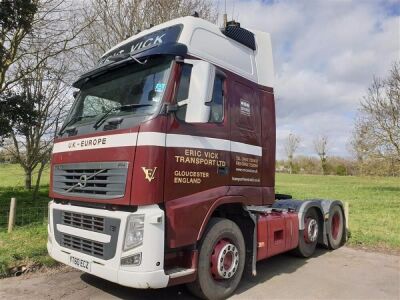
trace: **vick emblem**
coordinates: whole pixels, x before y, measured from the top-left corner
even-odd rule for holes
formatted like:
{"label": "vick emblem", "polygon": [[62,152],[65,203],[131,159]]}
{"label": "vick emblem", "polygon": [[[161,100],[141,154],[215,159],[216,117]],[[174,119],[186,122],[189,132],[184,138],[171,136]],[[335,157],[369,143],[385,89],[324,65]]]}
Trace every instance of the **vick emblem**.
{"label": "vick emblem", "polygon": [[142,169],[145,174],[145,179],[146,179],[150,182],[155,178],[155,174],[157,169],[157,167],[153,168],[154,169],[142,167]]}

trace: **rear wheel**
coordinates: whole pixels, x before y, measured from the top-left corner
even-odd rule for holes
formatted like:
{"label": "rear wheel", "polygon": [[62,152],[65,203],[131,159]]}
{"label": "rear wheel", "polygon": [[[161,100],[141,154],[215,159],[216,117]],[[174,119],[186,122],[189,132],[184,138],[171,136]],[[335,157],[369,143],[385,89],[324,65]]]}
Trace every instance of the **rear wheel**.
{"label": "rear wheel", "polygon": [[330,210],[329,217],[329,221],[328,219],[329,225],[328,238],[329,248],[334,250],[338,248],[342,245],[344,233],[344,219],[343,212],[339,205],[334,205]]}
{"label": "rear wheel", "polygon": [[317,212],[313,207],[307,210],[304,216],[304,229],[302,233],[300,230],[299,239],[299,245],[295,250],[295,254],[301,257],[310,257],[315,251],[316,246],[318,241],[319,229],[319,225]]}
{"label": "rear wheel", "polygon": [[205,233],[200,245],[199,251],[199,260],[198,264],[197,277],[195,282],[188,284],[189,290],[195,295],[201,298],[208,299],[224,299],[230,296],[237,287],[242,277],[245,261],[245,242],[241,231],[235,223],[227,219],[213,218],[210,222]]}

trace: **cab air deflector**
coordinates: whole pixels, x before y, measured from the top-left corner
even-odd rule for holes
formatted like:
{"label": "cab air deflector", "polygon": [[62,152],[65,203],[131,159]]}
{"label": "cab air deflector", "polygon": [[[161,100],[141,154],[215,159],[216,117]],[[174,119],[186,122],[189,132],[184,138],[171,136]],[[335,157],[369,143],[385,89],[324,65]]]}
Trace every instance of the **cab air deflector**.
{"label": "cab air deflector", "polygon": [[162,55],[181,56],[185,56],[187,53],[187,46],[183,44],[174,42],[172,43],[167,43],[152,47],[145,50],[132,55],[127,55],[127,58],[116,61],[112,61],[90,70],[79,77],[78,80],[71,85],[76,88],[81,88],[82,86],[88,79],[96,77],[115,69],[117,69],[128,64],[132,63],[136,63],[135,59],[138,60],[142,60],[148,58],[152,56]]}

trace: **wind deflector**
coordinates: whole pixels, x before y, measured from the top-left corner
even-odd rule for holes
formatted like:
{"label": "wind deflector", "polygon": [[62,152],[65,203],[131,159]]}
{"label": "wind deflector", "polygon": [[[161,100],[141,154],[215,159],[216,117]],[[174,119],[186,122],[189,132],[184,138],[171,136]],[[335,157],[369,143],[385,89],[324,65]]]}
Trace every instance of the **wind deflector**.
{"label": "wind deflector", "polygon": [[187,46],[177,42],[183,28],[182,24],[175,25],[151,32],[138,38],[124,42],[123,44],[102,56],[98,63],[98,66],[84,74],[80,76],[78,80],[73,83],[74,87],[79,88],[90,78],[95,77],[116,68],[118,68],[128,63],[133,63],[134,61],[133,57],[136,59],[145,58],[156,55],[164,55],[185,56],[187,53]]}
{"label": "wind deflector", "polygon": [[172,44],[177,42],[181,33],[183,26],[182,24],[178,24],[173,26],[163,28],[159,30],[154,31],[140,37],[132,40],[128,40],[118,47],[110,51],[103,55],[99,61],[100,66],[110,60],[113,56],[117,56],[122,54],[129,55],[135,55],[148,49],[168,44]]}
{"label": "wind deflector", "polygon": [[245,29],[240,27],[240,23],[239,23],[232,21],[228,23],[226,27],[221,29],[221,32],[226,36],[244,45],[253,50],[256,50],[256,46],[254,34],[248,30]]}
{"label": "wind deflector", "polygon": [[151,56],[163,55],[184,56],[187,54],[187,46],[183,44],[177,43],[165,43],[167,44],[162,44],[149,48],[146,50],[131,55],[127,54],[126,57],[121,57],[121,59],[116,61],[111,61],[91,70],[88,72],[82,75],[72,84],[74,88],[79,88],[89,79],[103,74],[111,70],[116,69],[130,63],[137,63],[132,57],[136,59],[142,60],[147,58]]}

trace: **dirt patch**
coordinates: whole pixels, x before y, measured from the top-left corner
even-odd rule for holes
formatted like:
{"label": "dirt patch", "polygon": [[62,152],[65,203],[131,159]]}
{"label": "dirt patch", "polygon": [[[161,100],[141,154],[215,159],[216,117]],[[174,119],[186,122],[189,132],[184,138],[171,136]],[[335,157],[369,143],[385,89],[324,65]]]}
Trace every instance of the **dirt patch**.
{"label": "dirt patch", "polygon": [[382,246],[369,246],[355,245],[349,244],[351,245],[347,245],[347,247],[357,250],[360,250],[372,253],[379,253],[391,255],[400,256],[400,249],[393,248]]}

